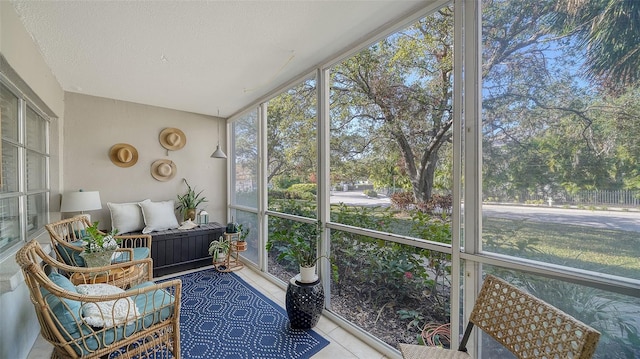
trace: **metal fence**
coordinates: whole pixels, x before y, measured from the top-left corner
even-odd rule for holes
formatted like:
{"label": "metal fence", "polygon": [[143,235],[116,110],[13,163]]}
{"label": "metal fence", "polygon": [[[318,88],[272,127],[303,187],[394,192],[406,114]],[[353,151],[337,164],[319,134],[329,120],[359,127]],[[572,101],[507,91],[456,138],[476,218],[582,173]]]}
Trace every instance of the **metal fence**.
{"label": "metal fence", "polygon": [[520,197],[518,202],[526,203],[531,202],[548,203],[550,198],[553,204],[558,205],[567,205],[608,206],[635,207],[640,206],[640,190],[585,190],[574,193],[562,192],[554,193],[550,195],[536,194],[524,194]]}

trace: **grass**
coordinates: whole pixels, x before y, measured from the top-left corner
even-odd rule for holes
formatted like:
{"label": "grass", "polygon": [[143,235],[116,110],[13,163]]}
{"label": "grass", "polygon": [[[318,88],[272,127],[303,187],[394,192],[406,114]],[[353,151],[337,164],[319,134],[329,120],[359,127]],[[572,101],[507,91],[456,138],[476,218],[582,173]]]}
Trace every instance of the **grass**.
{"label": "grass", "polygon": [[636,232],[602,229],[591,227],[554,223],[484,217],[483,223],[483,241],[485,250],[563,265],[610,274],[633,278],[640,277],[640,234]]}
{"label": "grass", "polygon": [[[640,233],[636,232],[616,230],[556,223],[488,217],[483,217],[483,250],[561,265],[631,278],[640,278]],[[387,227],[390,232],[403,235],[418,236],[411,231],[414,223],[406,212],[387,211],[383,208],[346,207],[341,210],[339,206],[333,205],[331,218],[340,222],[340,212],[344,223],[368,227],[366,222],[375,223],[383,219],[393,218]]]}
{"label": "grass", "polygon": [[[483,221],[483,249],[488,251],[555,264],[609,274],[632,278],[640,278],[640,233],[636,232],[595,228],[593,227],[535,221],[485,217]],[[396,212],[390,227],[390,231],[397,234],[414,235],[411,230],[413,223],[406,213]],[[371,217],[378,217],[383,209],[381,208],[368,213]]]}

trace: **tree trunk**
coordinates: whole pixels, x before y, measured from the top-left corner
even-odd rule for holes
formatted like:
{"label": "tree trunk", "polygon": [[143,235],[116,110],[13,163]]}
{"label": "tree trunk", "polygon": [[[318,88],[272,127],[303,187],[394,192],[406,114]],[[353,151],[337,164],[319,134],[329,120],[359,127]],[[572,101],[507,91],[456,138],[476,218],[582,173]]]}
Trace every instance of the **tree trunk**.
{"label": "tree trunk", "polygon": [[426,202],[431,199],[434,179],[435,171],[437,164],[437,151],[433,151],[429,156],[426,167],[424,167],[417,178],[413,178],[411,179],[413,190],[414,198],[417,203]]}

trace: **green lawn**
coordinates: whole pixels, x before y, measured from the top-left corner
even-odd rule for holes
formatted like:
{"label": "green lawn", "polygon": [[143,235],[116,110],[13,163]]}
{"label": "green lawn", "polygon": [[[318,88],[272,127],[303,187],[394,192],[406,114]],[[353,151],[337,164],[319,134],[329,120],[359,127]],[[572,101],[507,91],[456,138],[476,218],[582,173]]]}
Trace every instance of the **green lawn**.
{"label": "green lawn", "polygon": [[[587,270],[633,278],[640,278],[640,233],[636,232],[595,228],[593,227],[524,220],[484,217],[483,222],[483,249],[489,251]],[[392,211],[387,213],[381,208],[364,210],[358,215],[350,213],[359,220],[349,219],[355,225],[366,222],[375,223],[381,218],[391,213],[393,218],[388,228],[392,233],[422,237],[412,229],[414,223],[406,213]],[[362,217],[369,217],[368,221]]]}
{"label": "green lawn", "polygon": [[[485,217],[483,221],[483,246],[484,250],[588,270],[632,278],[640,278],[640,233],[555,223]],[[406,212],[396,211],[382,208],[344,207],[333,205],[331,219],[342,223],[422,238],[425,234],[416,233],[413,228],[416,223]],[[375,228],[382,222],[386,223],[383,228]],[[301,214],[297,211],[285,210],[284,212]],[[296,206],[309,207],[298,202]],[[426,226],[418,224],[418,228]],[[309,211],[313,212],[310,206]]]}
{"label": "green lawn", "polygon": [[498,218],[483,218],[483,235],[484,249],[506,254],[533,259],[611,274],[634,278],[640,277],[640,233],[625,231],[602,229],[590,227],[554,223],[517,220]]}

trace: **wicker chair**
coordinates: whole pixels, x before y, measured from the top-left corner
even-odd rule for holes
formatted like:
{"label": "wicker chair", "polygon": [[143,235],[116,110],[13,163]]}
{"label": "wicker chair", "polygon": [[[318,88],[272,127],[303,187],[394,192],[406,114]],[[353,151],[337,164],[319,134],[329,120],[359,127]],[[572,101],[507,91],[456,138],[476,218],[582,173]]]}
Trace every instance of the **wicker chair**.
{"label": "wicker chair", "polygon": [[531,295],[496,277],[487,275],[473,309],[461,343],[457,351],[437,347],[403,344],[398,345],[404,359],[449,358],[453,359],[472,358],[467,352],[466,345],[474,325],[481,329],[519,358],[567,358],[584,359],[591,358],[596,348],[600,333],[594,329]]}
{"label": "wicker chair", "polygon": [[[85,261],[80,255],[83,250],[83,244],[82,239],[85,228],[92,225],[87,218],[83,216],[78,216],[47,224],[45,227],[49,233],[51,242],[58,259],[71,266],[78,267],[85,267]],[[151,257],[151,248],[152,236],[147,234],[138,234],[134,235],[118,235],[114,237],[122,241],[118,252],[123,252],[114,263],[118,261],[129,261],[142,259]]]}
{"label": "wicker chair", "polygon": [[[101,358],[118,351],[117,358],[169,358],[171,353],[175,359],[180,359],[180,342],[179,319],[181,292],[181,280],[173,280],[158,284],[151,282],[152,259],[145,259],[98,268],[103,272],[102,285],[74,285],[67,277],[60,275],[59,271],[80,273],[87,278],[93,278],[97,268],[73,268],[47,255],[36,241],[32,240],[17,252],[16,259],[22,270],[41,328],[41,335],[55,347],[51,358]],[[111,282],[108,273],[123,271],[132,266],[143,269],[144,276],[120,277],[118,283]],[[101,289],[101,293],[117,291],[121,293],[88,295],[89,289]],[[115,287],[128,288],[126,291]]]}

